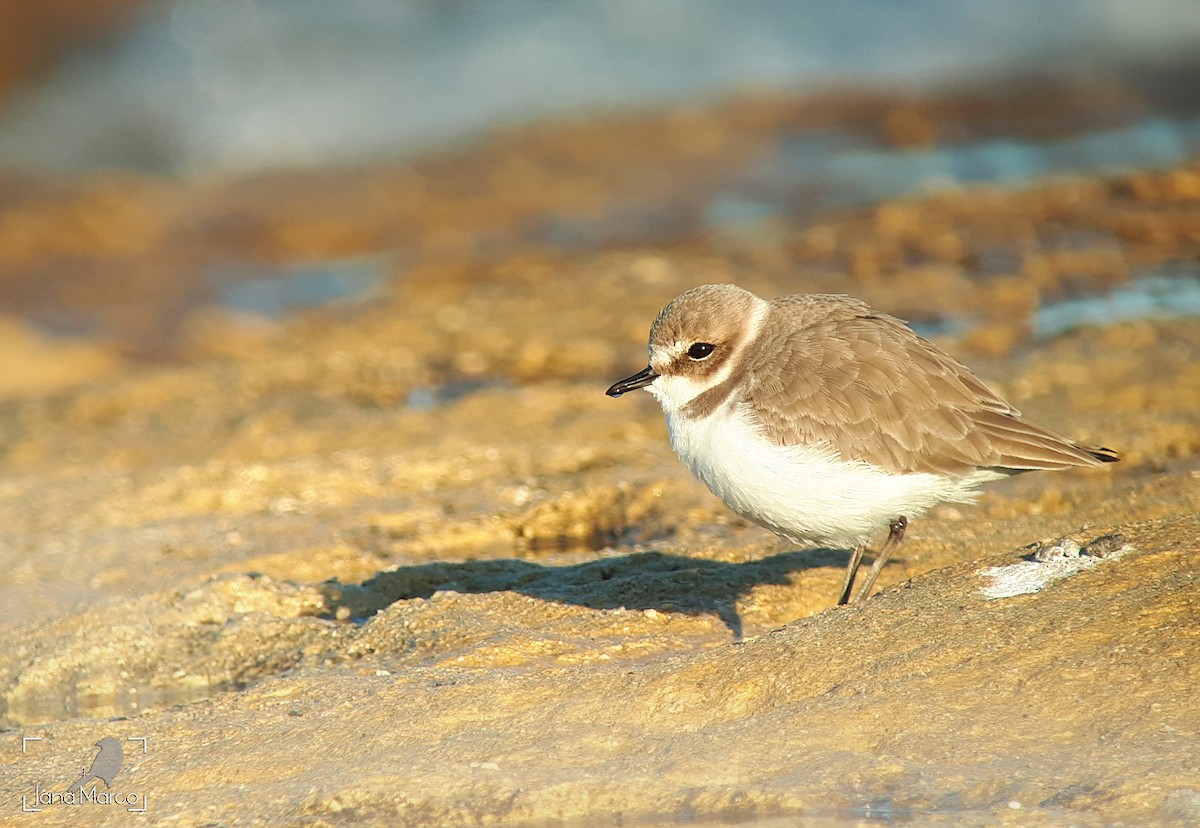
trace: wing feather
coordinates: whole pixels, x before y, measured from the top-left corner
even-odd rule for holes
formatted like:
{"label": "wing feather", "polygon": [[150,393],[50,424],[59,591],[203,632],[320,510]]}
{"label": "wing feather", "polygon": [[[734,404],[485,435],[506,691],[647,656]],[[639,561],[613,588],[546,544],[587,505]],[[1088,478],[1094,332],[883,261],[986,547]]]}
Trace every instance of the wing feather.
{"label": "wing feather", "polygon": [[[770,438],[784,445],[827,444],[847,460],[861,460],[893,473],[927,472],[964,475],[978,469],[1016,471],[1098,465],[1105,450],[1092,448],[1023,420],[1018,412],[962,365],[895,318],[872,310],[865,304],[843,296],[799,295],[774,300],[768,322],[747,354],[751,366],[742,402]],[[799,324],[782,324],[781,315],[800,320]]]}

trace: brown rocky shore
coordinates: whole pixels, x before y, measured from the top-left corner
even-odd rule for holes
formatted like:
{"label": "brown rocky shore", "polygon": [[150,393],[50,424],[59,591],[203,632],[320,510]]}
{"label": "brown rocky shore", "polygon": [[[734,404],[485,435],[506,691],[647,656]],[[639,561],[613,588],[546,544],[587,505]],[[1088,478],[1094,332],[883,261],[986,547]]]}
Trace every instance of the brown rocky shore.
{"label": "brown rocky shore", "polygon": [[[1104,825],[1200,823],[1200,519],[1200,320],[1175,312],[1057,324],[1054,309],[1179,273],[1195,282],[1200,244],[1200,166],[953,188],[831,205],[811,182],[781,183],[767,174],[790,141],[835,133],[905,157],[1010,131],[1054,141],[1058,124],[1136,119],[1147,97],[1127,88],[1051,87],[924,100],[862,94],[803,100],[747,96],[709,107],[535,125],[412,163],[216,180],[160,179],[113,173],[63,181],[5,172],[0,214],[0,457],[0,720],[6,745],[0,770],[8,821],[35,790],[65,791],[105,735],[124,741],[125,761],[111,788],[145,797],[146,814],[89,804],[90,824],[416,825],[736,823],[846,825],[881,819],[936,824]],[[801,291],[849,292],[926,330],[1036,421],[1121,451],[1122,463],[1099,471],[1025,475],[990,488],[975,507],[942,508],[915,524],[870,602],[831,608],[847,552],[795,549],[728,513],[671,454],[658,408],[646,394],[614,403],[603,389],[644,364],[647,326],[663,302],[695,284],[728,280],[768,296]],[[78,824],[78,806],[47,804],[36,824]],[[1030,544],[1064,536],[1083,544],[1032,562]],[[297,292],[332,285],[340,300],[298,309]],[[773,208],[742,221],[749,200]]]}

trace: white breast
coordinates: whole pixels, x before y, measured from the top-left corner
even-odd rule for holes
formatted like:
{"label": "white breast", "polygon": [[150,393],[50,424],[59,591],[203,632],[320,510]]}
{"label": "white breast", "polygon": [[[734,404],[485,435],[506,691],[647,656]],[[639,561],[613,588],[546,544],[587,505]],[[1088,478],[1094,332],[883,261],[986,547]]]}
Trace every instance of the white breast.
{"label": "white breast", "polygon": [[849,462],[839,459],[827,445],[780,447],[767,440],[737,405],[729,404],[698,420],[686,417],[679,409],[665,405],[672,446],[693,473],[735,512],[797,543],[821,544],[843,549],[865,543],[901,515],[911,519],[942,501],[970,502],[978,495],[971,488],[997,476],[984,472],[962,478],[947,478],[929,474],[891,474],[861,461]]}

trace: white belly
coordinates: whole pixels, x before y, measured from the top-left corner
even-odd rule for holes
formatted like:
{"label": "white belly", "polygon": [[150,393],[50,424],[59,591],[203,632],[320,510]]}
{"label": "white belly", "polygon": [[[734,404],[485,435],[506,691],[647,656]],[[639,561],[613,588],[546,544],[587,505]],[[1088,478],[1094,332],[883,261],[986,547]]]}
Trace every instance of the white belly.
{"label": "white belly", "polygon": [[943,501],[972,502],[978,494],[971,489],[982,482],[1002,476],[981,472],[962,478],[946,478],[924,473],[893,475],[861,461],[847,462],[839,459],[827,445],[780,447],[768,442],[748,420],[727,406],[696,422],[675,411],[666,412],[672,447],[696,476],[735,512],[797,543],[821,544],[844,549],[866,543],[901,515],[911,519]]}

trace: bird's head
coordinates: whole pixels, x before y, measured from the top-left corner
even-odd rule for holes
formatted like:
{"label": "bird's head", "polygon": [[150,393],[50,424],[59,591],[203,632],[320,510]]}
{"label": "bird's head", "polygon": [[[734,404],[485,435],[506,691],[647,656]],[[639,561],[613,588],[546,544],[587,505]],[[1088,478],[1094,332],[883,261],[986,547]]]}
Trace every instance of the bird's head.
{"label": "bird's head", "polygon": [[661,310],[652,324],[649,340],[649,364],[646,369],[613,385],[606,393],[614,397],[638,388],[645,388],[653,394],[667,411],[677,410],[704,392],[722,383],[731,375],[745,348],[755,338],[769,307],[768,303],[746,290],[727,284],[698,286],[678,296]]}

